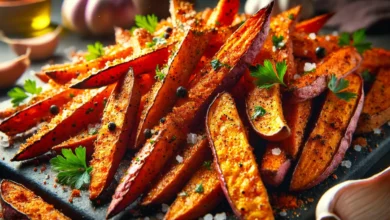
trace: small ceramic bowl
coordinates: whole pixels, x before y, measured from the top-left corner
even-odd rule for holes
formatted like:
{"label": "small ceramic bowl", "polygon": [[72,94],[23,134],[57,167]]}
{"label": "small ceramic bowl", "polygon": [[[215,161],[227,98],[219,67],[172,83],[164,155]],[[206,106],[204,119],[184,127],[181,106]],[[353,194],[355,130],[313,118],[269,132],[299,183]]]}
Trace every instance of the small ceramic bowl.
{"label": "small ceramic bowl", "polygon": [[338,184],[327,191],[321,198],[316,209],[316,220],[329,220],[333,219],[340,220],[386,220],[390,219],[390,166],[387,169],[367,179],[348,181]]}

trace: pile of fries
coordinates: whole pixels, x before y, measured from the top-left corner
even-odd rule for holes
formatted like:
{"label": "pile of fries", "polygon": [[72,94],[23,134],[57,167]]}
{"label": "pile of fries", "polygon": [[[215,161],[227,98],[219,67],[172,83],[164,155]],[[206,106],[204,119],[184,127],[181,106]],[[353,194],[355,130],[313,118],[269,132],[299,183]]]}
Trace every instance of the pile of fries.
{"label": "pile of fries", "polygon": [[[137,28],[131,31],[116,29],[116,44],[102,48],[104,53],[94,59],[87,58],[83,53],[76,54],[73,62],[44,67],[37,76],[51,86],[49,90],[42,92],[26,103],[0,112],[0,130],[11,137],[41,124],[37,132],[23,143],[12,161],[21,161],[35,158],[53,150],[60,154],[71,148],[81,159],[82,151],[77,147],[84,146],[90,173],[90,200],[98,200],[110,185],[127,150],[135,153],[130,166],[117,187],[107,212],[107,219],[117,215],[141,196],[140,206],[148,206],[172,202],[165,219],[196,219],[212,211],[225,197],[236,216],[242,219],[274,219],[265,185],[277,187],[284,181],[290,181],[290,191],[300,191],[311,188],[326,179],[340,164],[355,132],[365,133],[381,126],[390,119],[390,51],[372,47],[364,42],[364,31],[355,32],[352,38],[348,35],[316,35],[331,15],[323,15],[299,23],[300,5],[271,18],[273,2],[253,15],[238,14],[239,0],[220,0],[216,8],[195,12],[192,4],[177,0],[171,0],[171,17],[159,22],[155,28]],[[268,140],[264,155],[254,155],[248,135]],[[12,205],[28,217],[32,208]],[[6,204],[17,203],[8,192]],[[284,177],[293,172],[291,180]],[[5,182],[9,191],[11,182]],[[255,161],[260,156],[261,165]],[[2,189],[2,201],[6,191]],[[58,218],[66,218],[60,212]]]}

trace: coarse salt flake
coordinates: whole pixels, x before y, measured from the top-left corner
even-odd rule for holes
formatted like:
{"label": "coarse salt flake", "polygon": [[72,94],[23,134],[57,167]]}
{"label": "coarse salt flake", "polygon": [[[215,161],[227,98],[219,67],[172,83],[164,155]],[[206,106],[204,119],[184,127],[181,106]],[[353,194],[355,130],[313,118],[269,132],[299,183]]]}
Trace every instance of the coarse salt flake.
{"label": "coarse salt flake", "polygon": [[360,145],[355,145],[354,148],[355,151],[360,152],[362,148],[362,146]]}
{"label": "coarse salt flake", "polygon": [[187,134],[187,143],[190,144],[196,144],[197,142],[197,134],[192,133],[188,133],[190,134]]}
{"label": "coarse salt flake", "polygon": [[209,213],[210,214],[206,214],[203,218],[205,220],[213,220],[213,215]]}
{"label": "coarse salt flake", "polygon": [[299,74],[295,74],[293,78],[295,80],[299,79],[301,76]]}
{"label": "coarse salt flake", "polygon": [[273,148],[272,150],[272,154],[275,155],[280,155],[281,153],[281,152],[280,148]]}
{"label": "coarse salt flake", "polygon": [[315,69],[316,69],[316,65],[317,64],[313,63],[306,62],[304,65],[304,72],[309,72]]}
{"label": "coarse salt flake", "polygon": [[223,213],[218,213],[214,216],[214,220],[226,220],[227,218],[227,216],[225,212],[221,212]]}
{"label": "coarse salt flake", "polygon": [[285,42],[281,41],[283,42],[279,42],[278,45],[278,47],[281,48],[285,46]]}
{"label": "coarse salt flake", "polygon": [[316,34],[315,33],[311,33],[308,35],[309,39],[314,40],[316,39]]}
{"label": "coarse salt flake", "polygon": [[330,40],[330,36],[328,34],[326,37],[325,35],[325,40],[328,41]]}
{"label": "coarse salt flake", "polygon": [[332,34],[334,36],[338,36],[339,35],[337,31],[333,31]]}
{"label": "coarse salt flake", "polygon": [[156,218],[160,220],[163,220],[164,218],[164,214],[162,213],[158,213],[157,215],[156,213]]}
{"label": "coarse salt flake", "polygon": [[343,160],[345,161],[342,161],[341,166],[345,167],[349,169],[352,165],[351,161],[347,160]]}
{"label": "coarse salt flake", "polygon": [[274,52],[276,52],[276,47],[274,45],[272,48],[273,53]]}
{"label": "coarse salt flake", "polygon": [[162,206],[162,212],[165,213],[168,211],[169,207],[167,204],[163,203]]}
{"label": "coarse salt flake", "polygon": [[178,156],[177,154],[176,159],[178,163],[182,163],[183,161],[183,157],[179,155]]}
{"label": "coarse salt flake", "polygon": [[280,214],[279,215],[283,217],[287,216],[287,212],[283,211],[282,211],[278,213]]}
{"label": "coarse salt flake", "polygon": [[380,135],[382,131],[381,130],[380,128],[376,128],[374,129],[373,130],[374,134]]}

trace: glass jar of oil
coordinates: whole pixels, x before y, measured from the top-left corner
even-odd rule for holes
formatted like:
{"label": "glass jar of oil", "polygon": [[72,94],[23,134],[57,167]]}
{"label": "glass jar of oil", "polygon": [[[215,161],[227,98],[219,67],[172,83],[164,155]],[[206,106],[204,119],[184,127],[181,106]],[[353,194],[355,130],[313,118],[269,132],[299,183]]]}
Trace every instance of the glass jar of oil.
{"label": "glass jar of oil", "polygon": [[33,35],[38,32],[47,28],[50,24],[51,0],[0,0],[0,29],[7,34],[14,35]]}

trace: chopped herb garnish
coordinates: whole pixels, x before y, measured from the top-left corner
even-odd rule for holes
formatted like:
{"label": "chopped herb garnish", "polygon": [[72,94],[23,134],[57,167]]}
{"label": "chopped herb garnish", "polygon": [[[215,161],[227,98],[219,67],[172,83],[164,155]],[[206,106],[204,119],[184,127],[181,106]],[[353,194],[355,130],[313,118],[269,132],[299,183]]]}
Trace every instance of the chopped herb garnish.
{"label": "chopped herb garnish", "polygon": [[155,71],[155,78],[159,81],[161,81],[165,79],[166,75],[166,67],[168,66],[164,65],[160,70],[159,65],[157,65]]}
{"label": "chopped herb garnish", "polygon": [[151,47],[165,44],[167,43],[166,39],[162,37],[154,37],[151,42],[147,42],[146,45],[147,47]]}
{"label": "chopped herb garnish", "polygon": [[211,167],[212,161],[204,161],[203,166],[209,170],[211,170]]}
{"label": "chopped herb garnish", "polygon": [[69,149],[62,149],[62,155],[64,156],[59,155],[49,161],[52,166],[53,170],[59,172],[57,176],[59,183],[71,186],[79,189],[86,185],[90,183],[90,173],[93,167],[88,167],[86,163],[86,151],[85,147],[79,146],[81,147],[76,148],[74,153]]}
{"label": "chopped herb garnish", "polygon": [[284,86],[286,86],[286,85],[283,81],[287,68],[286,62],[284,61],[276,63],[276,73],[273,67],[273,65],[270,60],[265,60],[263,65],[259,65],[250,67],[251,76],[257,78],[256,82],[254,83],[260,88],[265,88],[267,89],[271,87],[276,84],[280,84]]}
{"label": "chopped herb garnish", "polygon": [[88,61],[94,60],[104,55],[104,51],[102,43],[101,43],[98,41],[93,44],[87,45],[88,52],[89,53],[85,55],[85,59]]}
{"label": "chopped herb garnish", "polygon": [[135,158],[136,162],[139,162],[141,160],[137,157]]}
{"label": "chopped herb garnish", "polygon": [[221,67],[225,67],[229,68],[231,67],[227,64],[224,64],[217,59],[213,59],[210,63],[211,63],[212,68],[215,70],[219,69]]}
{"label": "chopped herb garnish", "polygon": [[274,36],[276,35],[272,36],[272,41],[274,46],[278,49],[283,48],[285,44],[284,45],[283,39],[284,41],[284,37],[282,35],[280,36]]}
{"label": "chopped herb garnish", "polygon": [[[140,28],[144,28],[146,30],[150,33],[154,33],[156,29],[158,22],[158,17],[153,14],[149,15],[144,15],[146,16],[140,15],[136,15],[135,18],[135,22],[136,26]],[[133,27],[132,29],[134,30]]]}
{"label": "chopped herb garnish", "polygon": [[88,131],[88,134],[91,135],[96,135],[98,133],[98,129],[94,128],[90,128]]}
{"label": "chopped herb garnish", "polygon": [[195,188],[195,192],[200,194],[204,192],[204,189],[202,183],[198,184],[197,184]]}
{"label": "chopped herb garnish", "polygon": [[36,82],[33,80],[28,79],[28,80],[25,81],[24,86],[23,85],[24,90],[18,87],[16,87],[10,90],[7,94],[10,97],[14,107],[17,106],[27,98],[30,96],[27,93],[34,95],[38,94],[42,92],[42,88],[36,86]]}
{"label": "chopped herb garnish", "polygon": [[216,21],[215,24],[216,26],[220,26],[220,22],[218,21]]}
{"label": "chopped herb garnish", "polygon": [[295,18],[293,14],[289,14],[288,17],[290,20],[294,20],[294,18]]}
{"label": "chopped herb garnish", "polygon": [[266,111],[263,107],[259,106],[255,106],[255,111],[253,115],[252,116],[252,120],[254,120],[259,117],[264,116],[266,113]]}
{"label": "chopped herb garnish", "polygon": [[341,46],[346,46],[351,45],[351,37],[352,39],[352,46],[354,46],[358,51],[361,55],[365,50],[371,49],[371,43],[366,41],[365,42],[366,38],[365,29],[361,29],[352,33],[352,38],[350,33],[343,33],[340,35],[338,44]]}
{"label": "chopped herb garnish", "polygon": [[349,86],[349,81],[342,78],[339,81],[333,73],[330,80],[328,83],[328,87],[337,97],[346,101],[348,101],[353,98],[355,98],[358,96],[354,93],[348,92],[341,92]]}
{"label": "chopped herb garnish", "polygon": [[364,80],[364,82],[368,83],[372,83],[375,79],[375,77],[376,76],[372,75],[367,69],[362,72],[362,76]]}
{"label": "chopped herb garnish", "polygon": [[76,96],[72,93],[70,93],[69,96],[70,98],[74,98]]}
{"label": "chopped herb garnish", "polygon": [[149,142],[152,144],[156,143],[155,142],[155,140],[150,140]]}

